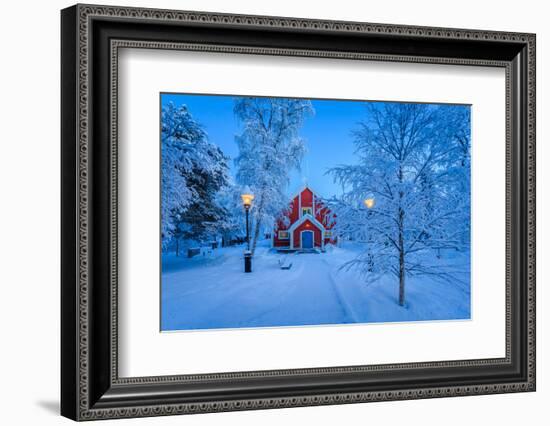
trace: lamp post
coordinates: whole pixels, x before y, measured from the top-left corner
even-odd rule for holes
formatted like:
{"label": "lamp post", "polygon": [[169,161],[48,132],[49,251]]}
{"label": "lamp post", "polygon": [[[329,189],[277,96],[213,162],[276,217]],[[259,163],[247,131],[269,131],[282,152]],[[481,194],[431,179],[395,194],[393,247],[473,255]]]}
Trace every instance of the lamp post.
{"label": "lamp post", "polygon": [[[370,209],[372,209],[375,205],[375,199],[371,197],[367,198],[363,201],[363,202],[369,211],[367,213],[368,218],[371,214]],[[374,264],[373,256],[371,252],[369,251],[367,252],[368,272],[372,272]],[[370,241],[370,232],[369,232],[367,241]]]}
{"label": "lamp post", "polygon": [[250,248],[249,225],[249,211],[252,205],[252,202],[254,198],[254,195],[249,193],[245,193],[241,195],[243,205],[245,210],[246,220],[246,231],[247,249],[244,254],[244,272],[248,273],[252,272],[251,267],[251,253]]}

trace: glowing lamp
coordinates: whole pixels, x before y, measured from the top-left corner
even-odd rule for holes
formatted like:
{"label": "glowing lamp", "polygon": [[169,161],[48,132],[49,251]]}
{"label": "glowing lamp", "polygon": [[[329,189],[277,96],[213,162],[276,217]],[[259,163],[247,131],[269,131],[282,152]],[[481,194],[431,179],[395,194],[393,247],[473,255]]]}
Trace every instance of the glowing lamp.
{"label": "glowing lamp", "polygon": [[250,209],[254,196],[253,194],[246,193],[241,195],[242,200],[244,207],[246,210]]}
{"label": "glowing lamp", "polygon": [[364,200],[364,202],[365,206],[370,209],[374,207],[375,203],[375,202],[374,198],[368,198]]}

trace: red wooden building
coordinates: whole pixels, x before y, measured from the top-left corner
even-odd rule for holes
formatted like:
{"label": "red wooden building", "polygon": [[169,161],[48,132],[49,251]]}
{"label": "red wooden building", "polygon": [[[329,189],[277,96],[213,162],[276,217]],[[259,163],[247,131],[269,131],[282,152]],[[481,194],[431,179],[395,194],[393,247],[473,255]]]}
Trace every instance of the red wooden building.
{"label": "red wooden building", "polygon": [[296,195],[292,198],[289,208],[281,219],[277,221],[272,239],[272,244],[274,248],[284,250],[305,250],[319,248],[323,250],[326,244],[335,244],[336,238],[332,233],[335,217],[316,194],[313,190],[306,186]]}

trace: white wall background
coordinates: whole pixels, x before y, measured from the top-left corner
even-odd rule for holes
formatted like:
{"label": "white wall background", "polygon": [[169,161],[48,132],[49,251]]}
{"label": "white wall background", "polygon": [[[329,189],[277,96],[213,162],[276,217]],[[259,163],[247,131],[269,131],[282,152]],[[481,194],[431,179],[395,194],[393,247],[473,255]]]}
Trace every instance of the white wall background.
{"label": "white wall background", "polygon": [[[58,416],[59,392],[59,203],[59,9],[73,4],[67,1],[53,0],[46,2],[13,0],[2,5],[0,83],[0,289],[0,398],[2,409],[0,416],[3,424],[69,424],[68,420]],[[533,32],[537,33],[538,123],[538,298],[538,391],[533,393],[291,409],[148,419],[120,420],[118,424],[171,424],[206,425],[353,424],[464,425],[485,422],[502,425],[544,424],[548,417],[547,405],[550,400],[550,360],[548,348],[550,340],[550,292],[545,287],[549,277],[550,238],[549,231],[550,202],[546,188],[550,185],[550,169],[544,165],[550,158],[550,151],[547,144],[550,128],[546,119],[550,113],[548,82],[550,78],[550,34],[544,2],[535,0],[514,1],[506,0],[445,2],[434,0],[390,0],[383,2],[297,0],[276,0],[268,3],[250,0],[149,0],[115,1],[103,0],[104,4],[288,16],[420,25]]]}

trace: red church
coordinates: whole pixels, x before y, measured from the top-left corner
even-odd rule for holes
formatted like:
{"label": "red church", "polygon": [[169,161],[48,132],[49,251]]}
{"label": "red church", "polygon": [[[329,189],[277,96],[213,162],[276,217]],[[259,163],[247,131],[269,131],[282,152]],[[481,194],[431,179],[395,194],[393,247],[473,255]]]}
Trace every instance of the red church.
{"label": "red church", "polygon": [[335,223],[335,216],[322,202],[312,189],[306,186],[296,195],[292,199],[289,208],[281,219],[277,221],[272,239],[272,246],[277,249],[284,250],[312,250],[317,248],[323,250],[326,244],[332,244],[336,243],[336,237],[331,233]]}

